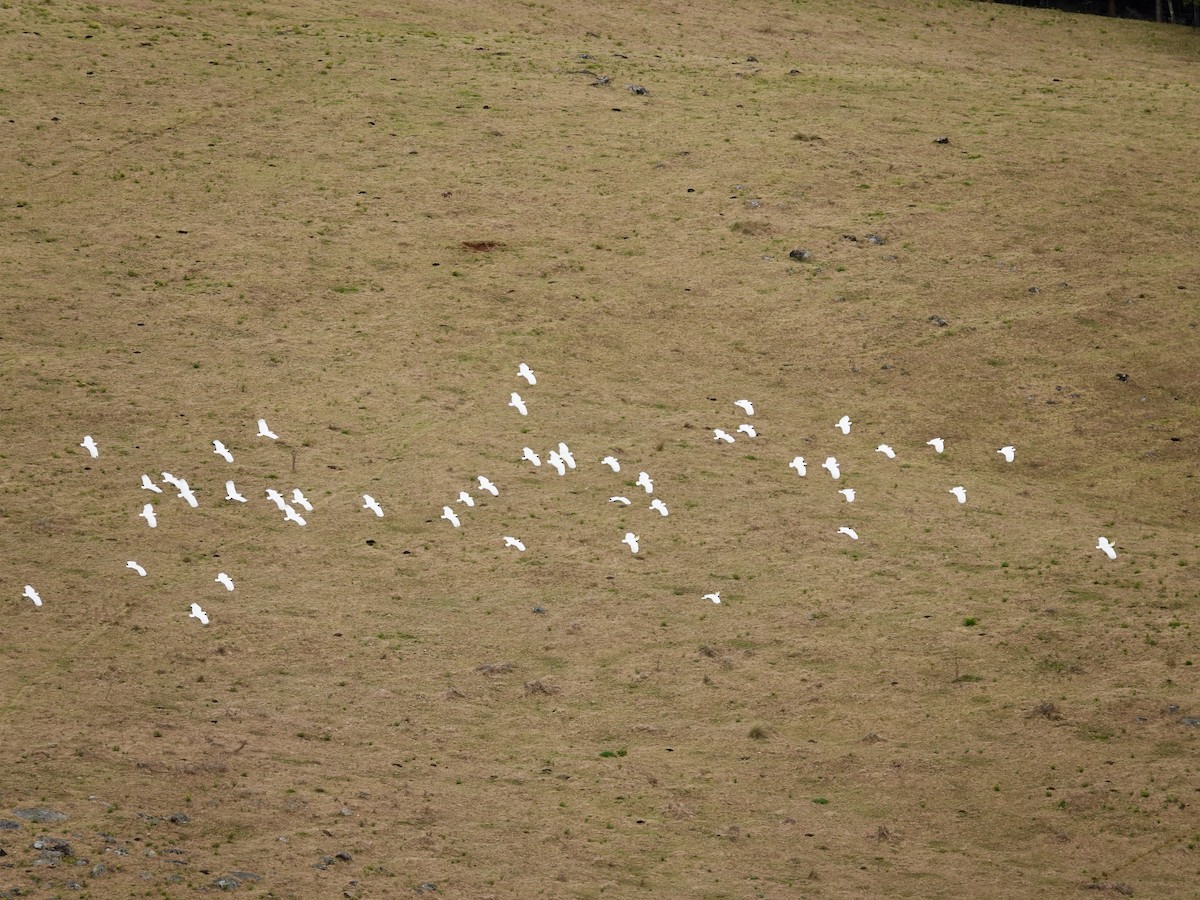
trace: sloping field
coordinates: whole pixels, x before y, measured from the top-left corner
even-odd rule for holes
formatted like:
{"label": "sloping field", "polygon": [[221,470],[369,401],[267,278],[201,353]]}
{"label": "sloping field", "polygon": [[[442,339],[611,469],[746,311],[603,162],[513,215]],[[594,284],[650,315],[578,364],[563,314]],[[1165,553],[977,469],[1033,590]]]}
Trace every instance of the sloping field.
{"label": "sloping field", "polygon": [[[1193,31],[980,3],[600,3],[42,2],[0,8],[0,896],[182,897],[223,888],[270,897],[1002,897],[1194,894],[1200,868],[1198,415],[1200,411],[1200,46]],[[300,488],[313,504],[304,526],[285,521],[264,491]],[[521,460],[526,445],[543,457],[563,440],[579,464],[563,476]],[[166,472],[189,481],[199,506],[138,486]],[[649,510],[641,470],[671,515]],[[229,478],[250,502],[223,500]],[[255,436],[262,416],[280,439]],[[840,484],[819,466],[835,455]]]}

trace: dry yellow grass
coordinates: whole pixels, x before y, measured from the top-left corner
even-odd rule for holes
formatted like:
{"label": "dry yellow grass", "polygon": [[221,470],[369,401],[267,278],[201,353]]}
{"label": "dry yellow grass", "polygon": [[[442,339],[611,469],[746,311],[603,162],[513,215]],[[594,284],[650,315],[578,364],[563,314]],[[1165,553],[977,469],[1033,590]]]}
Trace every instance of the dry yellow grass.
{"label": "dry yellow grass", "polygon": [[[0,812],[42,804],[69,813],[68,822],[0,832],[0,890],[186,897],[239,870],[261,876],[240,889],[268,896],[435,896],[928,897],[1063,895],[1087,887],[1180,897],[1197,879],[1196,692],[1198,335],[1196,41],[1184,30],[979,3],[603,4],[69,3],[0,4],[0,279],[0,479]],[[187,476],[202,506],[161,498],[157,531],[138,520],[141,472]],[[285,525],[261,495],[300,484],[317,507],[305,529]],[[482,472],[501,486],[452,530],[438,511]],[[544,450],[565,439],[580,463],[566,479],[518,462],[522,445]],[[86,865],[34,866],[40,832],[67,836]],[[736,427],[738,398],[754,399],[759,439],[720,447],[710,429]],[[860,497],[848,508],[817,464],[832,452]],[[672,516],[647,512],[632,479],[650,470]],[[253,502],[237,508],[220,500],[231,475]],[[282,435],[278,444],[252,437],[258,415]],[[1092,549],[1100,533],[1119,544],[1115,562]],[[542,379],[527,390],[514,374],[524,359]],[[504,406],[512,389],[529,400],[528,419]],[[74,445],[90,432],[102,446],[95,462]],[[383,520],[359,509],[364,491],[384,504]],[[210,611],[208,629],[185,616],[192,600]],[[612,451],[626,464],[616,477],[595,462]],[[636,558],[618,543],[627,529],[643,538]],[[28,581],[46,598],[39,610],[19,596]],[[237,456],[231,467],[210,452],[217,437]],[[804,481],[786,469],[795,454],[809,458]],[[224,569],[238,582],[229,596],[211,580]],[[831,425],[845,412],[857,423],[845,439]],[[505,551],[501,535],[521,536],[529,552]],[[993,452],[1007,442],[1019,448],[1011,467]]]}

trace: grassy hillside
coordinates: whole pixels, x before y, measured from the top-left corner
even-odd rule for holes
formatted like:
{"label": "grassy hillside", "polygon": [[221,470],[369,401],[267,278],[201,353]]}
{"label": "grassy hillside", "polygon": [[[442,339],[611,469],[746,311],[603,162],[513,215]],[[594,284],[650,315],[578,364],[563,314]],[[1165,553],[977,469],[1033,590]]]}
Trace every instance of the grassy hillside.
{"label": "grassy hillside", "polygon": [[[43,3],[0,4],[0,761],[0,889],[44,896],[186,896],[224,886],[264,896],[1030,897],[1099,890],[1172,897],[1200,871],[1197,797],[1200,339],[1198,44],[1188,30],[981,3],[254,3]],[[315,507],[303,527],[285,522],[263,492],[301,487]],[[139,489],[141,473],[186,476],[200,507]],[[563,478],[520,457],[568,442],[579,464]],[[644,469],[671,513],[660,517],[634,479]],[[745,422],[760,433],[727,446],[711,436]],[[35,823],[13,810],[61,811],[66,821]],[[58,857],[32,845],[41,834],[68,840]],[[844,472],[838,485],[818,466],[833,454]],[[514,389],[529,403],[527,418],[505,405]],[[136,515],[148,501],[160,516],[153,531]],[[1115,561],[1094,549],[1100,534],[1117,544]],[[229,477],[251,502],[223,501]],[[536,387],[515,377],[523,360],[539,375]],[[254,436],[264,416],[280,440]]]}

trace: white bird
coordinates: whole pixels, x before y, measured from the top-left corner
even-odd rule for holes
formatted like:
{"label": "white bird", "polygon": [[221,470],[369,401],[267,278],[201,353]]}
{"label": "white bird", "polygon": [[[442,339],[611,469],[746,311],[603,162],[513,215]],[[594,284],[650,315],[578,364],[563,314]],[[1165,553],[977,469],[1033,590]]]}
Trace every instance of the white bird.
{"label": "white bird", "polygon": [[1117,555],[1115,548],[1108,538],[1101,536],[1098,541],[1096,548],[1101,550],[1111,559],[1115,559]]}
{"label": "white bird", "polygon": [[80,446],[86,449],[92,458],[97,458],[99,454],[97,445],[91,435],[86,435],[80,445]]}
{"label": "white bird", "polygon": [[162,493],[162,489],[155,484],[146,473],[141,476],[141,488],[157,493]]}
{"label": "white bird", "polygon": [[144,505],[142,512],[138,516],[145,519],[149,527],[154,528],[157,526],[157,519],[152,504],[148,503]]}
{"label": "white bird", "polygon": [[896,455],[892,447],[886,444],[881,444],[876,448],[876,452],[882,453],[889,459],[894,459]]}
{"label": "white bird", "polygon": [[948,492],[955,496],[959,504],[966,504],[966,492],[964,486],[957,486],[950,489]]}
{"label": "white bird", "polygon": [[528,384],[532,386],[537,384],[536,376],[527,364],[523,362],[519,364],[518,377],[525,379]]}
{"label": "white bird", "polygon": [[367,494],[362,495],[364,500],[364,504],[363,508],[370,510],[378,517],[383,517],[383,510],[374,498]]}
{"label": "white bird", "polygon": [[305,519],[298,513],[296,509],[289,504],[285,504],[284,510],[285,521],[292,521],[301,526],[305,526],[307,524]]}
{"label": "white bird", "polygon": [[847,503],[853,503],[856,496],[856,492],[854,488],[845,488],[838,491],[840,494],[844,495]]}
{"label": "white bird", "polygon": [[852,423],[848,415],[844,415],[835,425],[835,427],[841,430],[844,435],[848,435],[851,429]]}
{"label": "white bird", "polygon": [[272,488],[268,488],[265,492],[269,500],[274,503],[281,512],[285,511],[287,504],[285,499],[279,492]]}
{"label": "white bird", "polygon": [[460,491],[458,495],[458,501],[464,504],[468,507],[474,507],[475,501],[467,491]]}
{"label": "white bird", "polygon": [[527,549],[524,543],[516,538],[509,536],[504,536],[503,539],[506,547],[513,547],[522,553]]}
{"label": "white bird", "polygon": [[189,617],[198,619],[202,625],[209,625],[209,620],[208,616],[198,603],[192,603]]}
{"label": "white bird", "polygon": [[524,447],[523,452],[522,459],[529,461],[536,467],[541,466],[541,461],[538,455],[529,447]]}
{"label": "white bird", "polygon": [[190,488],[186,479],[181,479],[177,486],[179,489],[178,497],[185,500],[190,507],[194,508],[198,507],[198,502]]}
{"label": "white bird", "polygon": [[494,496],[498,496],[499,492],[497,488],[487,477],[480,475],[477,480],[480,488]]}
{"label": "white bird", "polygon": [[1015,456],[1015,448],[1009,444],[996,451],[996,452],[1004,457],[1005,461],[1009,463],[1013,463]]}
{"label": "white bird", "polygon": [[734,405],[744,410],[747,415],[752,416],[755,414],[753,405],[751,401],[742,399],[744,400],[740,400],[734,401]]}
{"label": "white bird", "polygon": [[631,532],[627,532],[623,538],[622,543],[627,544],[634,555],[639,552],[639,538]]}
{"label": "white bird", "polygon": [[650,503],[650,508],[655,510],[660,513],[663,517],[667,517],[669,513],[667,506],[661,499],[656,498]]}
{"label": "white bird", "polygon": [[622,496],[614,496],[609,498],[609,502],[615,502],[626,506],[631,505],[631,501],[627,498]]}
{"label": "white bird", "polygon": [[548,457],[548,462],[557,472],[560,476],[564,476],[566,471],[566,463],[556,450],[550,450]]}
{"label": "white bird", "polygon": [[525,403],[517,392],[512,392],[510,401],[508,406],[515,408],[522,416],[527,416],[527,408]]}
{"label": "white bird", "polygon": [[163,472],[162,475],[163,482],[171,485],[177,488],[180,488],[182,484],[181,480],[177,478],[168,472]]}
{"label": "white bird", "polygon": [[226,590],[232,592],[234,589],[234,581],[225,572],[221,572],[215,577],[214,581],[224,586]]}
{"label": "white bird", "polygon": [[936,453],[940,454],[944,452],[944,440],[938,436],[926,442],[926,444],[933,447]]}
{"label": "white bird", "polygon": [[616,458],[610,455],[601,460],[601,464],[609,466],[612,472],[616,473],[620,471],[620,463]]}
{"label": "white bird", "polygon": [[730,435],[721,429],[718,428],[713,430],[714,438],[715,441],[722,441],[730,444],[735,442],[735,438]]}
{"label": "white bird", "polygon": [[653,483],[651,477],[644,471],[640,473],[634,485],[643,487],[647,494],[651,494],[653,491]]}
{"label": "white bird", "polygon": [[752,438],[757,437],[756,429],[751,425],[747,423],[743,423],[736,429],[738,433],[743,433]]}
{"label": "white bird", "polygon": [[258,428],[257,436],[264,437],[274,440],[278,440],[278,435],[270,430],[265,419],[259,418],[257,422]]}
{"label": "white bird", "polygon": [[457,528],[460,527],[460,520],[454,512],[449,506],[444,506],[441,518],[445,519],[451,523],[453,527]]}
{"label": "white bird", "polygon": [[225,500],[244,503],[249,501],[237,491],[233,481],[230,480],[225,483],[226,491]]}
{"label": "white bird", "polygon": [[840,479],[840,469],[836,458],[831,456],[822,464],[821,468],[826,469],[835,480]]}
{"label": "white bird", "polygon": [[801,456],[796,456],[789,465],[789,467],[795,469],[798,476],[803,477],[806,475],[806,466],[804,458]]}
{"label": "white bird", "polygon": [[235,461],[231,453],[222,442],[218,440],[213,441],[215,455],[221,456],[225,461],[231,463]]}
{"label": "white bird", "polygon": [[313,512],[313,507],[312,505],[307,499],[300,488],[294,488],[292,494],[293,501],[308,512]]}
{"label": "white bird", "polygon": [[147,575],[146,569],[135,561],[131,560],[127,562],[126,567],[136,572],[139,576],[144,577]]}
{"label": "white bird", "polygon": [[576,461],[568,446],[564,442],[560,442],[558,446],[558,452],[560,456],[566,464],[569,469],[576,469]]}
{"label": "white bird", "polygon": [[854,529],[846,526],[843,526],[838,528],[838,533],[847,535],[849,537],[853,540],[858,540],[858,534]]}
{"label": "white bird", "polygon": [[39,594],[33,586],[29,585],[24,586],[23,596],[24,596],[32,601],[36,607],[41,607],[43,602]]}
{"label": "white bird", "polygon": [[703,599],[708,600],[717,605],[721,604],[720,592],[714,592],[703,595]]}

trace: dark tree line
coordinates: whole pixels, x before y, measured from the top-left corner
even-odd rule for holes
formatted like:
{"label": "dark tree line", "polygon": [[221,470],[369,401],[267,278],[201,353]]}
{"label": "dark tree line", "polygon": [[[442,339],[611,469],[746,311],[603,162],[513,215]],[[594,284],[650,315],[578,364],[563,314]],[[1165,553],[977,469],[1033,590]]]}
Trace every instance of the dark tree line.
{"label": "dark tree line", "polygon": [[1066,11],[1169,23],[1184,24],[1200,27],[1200,0],[996,0],[1016,5],[1058,9]]}

